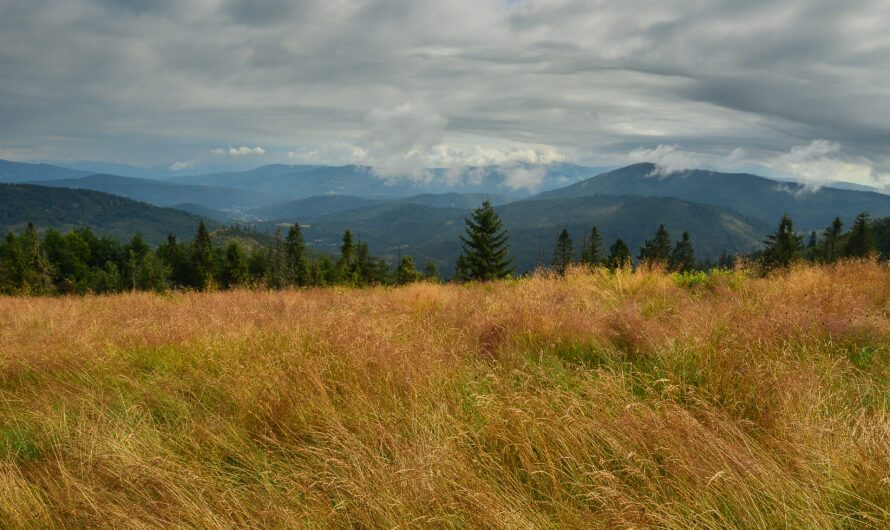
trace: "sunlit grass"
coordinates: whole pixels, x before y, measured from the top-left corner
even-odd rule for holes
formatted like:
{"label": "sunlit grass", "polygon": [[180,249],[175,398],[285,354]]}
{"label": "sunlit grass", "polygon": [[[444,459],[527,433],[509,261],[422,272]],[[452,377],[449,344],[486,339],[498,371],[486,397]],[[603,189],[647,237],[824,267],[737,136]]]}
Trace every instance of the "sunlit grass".
{"label": "sunlit grass", "polygon": [[476,285],[417,284],[401,288],[156,295],[147,293],[85,298],[0,298],[0,526],[181,526],[226,528],[244,526],[641,527],[887,527],[890,518],[890,270],[884,265],[864,260],[827,267],[803,266],[763,279],[742,272],[680,277],[659,271],[617,272],[571,270],[565,278],[540,277]]}

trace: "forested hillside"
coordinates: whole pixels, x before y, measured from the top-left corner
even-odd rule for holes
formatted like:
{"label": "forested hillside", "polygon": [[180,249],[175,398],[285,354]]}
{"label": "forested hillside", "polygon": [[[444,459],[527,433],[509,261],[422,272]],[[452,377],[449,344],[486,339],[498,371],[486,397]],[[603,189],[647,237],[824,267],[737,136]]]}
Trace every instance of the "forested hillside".
{"label": "forested hillside", "polygon": [[[665,198],[619,197],[600,196],[558,200],[529,200],[511,203],[497,208],[510,235],[510,254],[515,258],[518,271],[526,271],[551,262],[556,237],[562,228],[567,228],[574,239],[580,242],[593,225],[598,226],[607,244],[620,237],[635,250],[663,223],[676,238],[686,231],[692,236],[698,257],[716,259],[725,250],[731,253],[749,252],[758,248],[772,224],[745,218],[731,211],[712,206]],[[459,236],[464,230],[464,218],[470,214],[470,210],[437,208],[413,204],[387,204],[374,206],[305,220],[307,241],[320,248],[335,249],[342,230],[350,228],[382,256],[394,263],[400,254],[411,254],[418,263],[433,260],[447,276],[453,271],[459,250]]]}
{"label": "forested hillside", "polygon": [[[191,236],[201,218],[184,211],[154,206],[119,196],[89,190],[69,189],[20,184],[0,184],[0,231],[4,234],[8,231],[22,232],[30,221],[39,229],[51,227],[64,232],[79,226],[90,226],[96,233],[109,235],[126,241],[138,232],[148,243],[157,244],[164,240],[170,232],[180,237]],[[214,221],[208,221],[208,227],[218,226]]]}
{"label": "forested hillside", "polygon": [[835,189],[828,187],[810,189],[796,183],[780,182],[748,174],[734,174],[700,170],[679,171],[661,175],[654,164],[643,163],[629,166],[593,177],[563,188],[542,193],[536,198],[548,199],[603,195],[622,195],[671,197],[729,208],[746,216],[766,222],[771,222],[786,213],[795,219],[798,227],[803,230],[824,229],[837,215],[847,224],[861,211],[868,211],[875,217],[890,216],[890,196],[872,192]]}
{"label": "forested hillside", "polygon": [[96,174],[85,177],[73,179],[42,181],[39,185],[69,188],[88,189],[122,196],[160,206],[169,206],[181,203],[194,203],[208,208],[215,209],[254,207],[274,202],[275,196],[249,190],[207,185],[184,185],[150,179],[145,179]]}

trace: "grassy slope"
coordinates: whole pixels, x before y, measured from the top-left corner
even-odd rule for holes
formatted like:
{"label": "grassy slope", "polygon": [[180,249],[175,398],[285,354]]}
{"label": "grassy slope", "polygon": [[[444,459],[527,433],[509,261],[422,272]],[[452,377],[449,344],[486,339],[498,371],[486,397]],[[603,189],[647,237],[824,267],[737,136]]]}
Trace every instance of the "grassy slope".
{"label": "grassy slope", "polygon": [[890,523],[890,313],[890,269],[866,261],[827,268],[803,267],[767,280],[725,274],[692,288],[678,287],[675,277],[658,273],[580,274],[469,286],[415,285],[399,289],[155,295],[42,299],[0,298],[0,526],[297,526],[587,527],[591,526],[742,527],[885,526]]}

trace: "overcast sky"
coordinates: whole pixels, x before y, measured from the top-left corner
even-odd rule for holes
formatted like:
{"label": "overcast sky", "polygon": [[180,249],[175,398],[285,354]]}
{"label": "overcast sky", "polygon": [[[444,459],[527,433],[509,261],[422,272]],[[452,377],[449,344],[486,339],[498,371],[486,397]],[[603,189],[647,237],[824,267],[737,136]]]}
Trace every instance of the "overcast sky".
{"label": "overcast sky", "polygon": [[415,177],[423,167],[456,167],[494,163],[566,161],[590,165],[613,165],[649,160],[668,170],[702,166],[724,169],[760,167],[765,173],[798,175],[804,181],[845,180],[870,184],[890,184],[890,11],[887,0],[582,0],[310,0],[0,0],[0,158],[22,161],[107,160],[193,172],[212,165],[253,166],[269,163],[357,163],[375,165],[381,175]]}

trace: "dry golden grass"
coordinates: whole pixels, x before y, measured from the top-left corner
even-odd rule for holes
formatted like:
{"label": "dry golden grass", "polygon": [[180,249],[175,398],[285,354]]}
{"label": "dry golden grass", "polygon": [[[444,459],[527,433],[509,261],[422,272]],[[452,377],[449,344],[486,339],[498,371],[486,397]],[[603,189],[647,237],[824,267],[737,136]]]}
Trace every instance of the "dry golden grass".
{"label": "dry golden grass", "polygon": [[244,292],[39,299],[0,297],[0,527],[481,527],[504,528],[571,527],[887,527],[890,516],[890,268],[867,260],[827,267],[801,266],[763,280],[736,273],[682,280],[658,271],[608,273],[573,270],[564,278],[539,278],[468,286],[417,284],[398,289]]}

